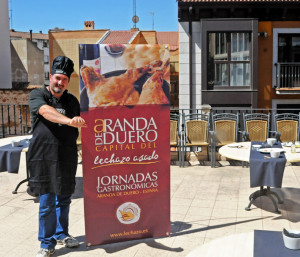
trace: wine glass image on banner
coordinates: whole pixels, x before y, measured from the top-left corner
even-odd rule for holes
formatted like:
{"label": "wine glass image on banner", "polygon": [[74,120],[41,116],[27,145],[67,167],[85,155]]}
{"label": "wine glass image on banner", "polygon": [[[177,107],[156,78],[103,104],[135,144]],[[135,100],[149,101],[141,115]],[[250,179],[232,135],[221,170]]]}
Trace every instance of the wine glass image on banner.
{"label": "wine glass image on banner", "polygon": [[[170,86],[169,82],[170,72],[170,65],[169,58],[164,58],[164,60],[159,59],[155,60],[148,59],[147,63],[143,58],[143,62],[137,60],[137,65],[142,64],[144,65],[132,68],[133,65],[132,60],[127,64],[128,69],[120,70],[113,70],[104,74],[99,74],[94,67],[86,65],[82,65],[80,69],[80,74],[85,87],[81,92],[81,105],[87,105],[83,108],[86,109],[96,107],[114,106],[121,105],[132,106],[140,104],[169,104],[170,100]],[[121,64],[125,59],[129,59],[126,53],[127,48],[125,48],[124,53],[118,58],[122,58]],[[143,46],[135,46],[135,50],[139,52]],[[132,46],[130,46],[130,51],[133,55]],[[155,48],[158,51],[162,48]]]}
{"label": "wine glass image on banner", "polygon": [[[100,49],[99,44],[80,44],[79,47],[79,65],[80,67],[84,65],[91,67],[93,67],[95,71],[99,74],[101,73],[100,68]],[[89,105],[88,98],[86,93],[86,89],[81,77],[80,78],[80,101],[81,105],[80,107],[81,111],[87,111]]]}

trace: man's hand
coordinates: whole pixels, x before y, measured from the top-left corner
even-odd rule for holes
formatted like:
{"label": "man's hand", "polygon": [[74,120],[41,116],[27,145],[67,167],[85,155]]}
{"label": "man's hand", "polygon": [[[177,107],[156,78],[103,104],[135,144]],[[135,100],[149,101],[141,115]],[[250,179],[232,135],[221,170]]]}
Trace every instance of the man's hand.
{"label": "man's hand", "polygon": [[87,127],[86,123],[85,125],[85,120],[79,116],[76,116],[71,119],[64,115],[60,113],[54,108],[51,106],[44,104],[46,105],[41,106],[39,110],[39,114],[43,116],[46,119],[52,122],[60,124],[63,124],[78,128],[83,127]]}
{"label": "man's hand", "polygon": [[79,116],[76,116],[72,118],[67,125],[78,128],[83,127],[87,127],[86,123],[85,125],[85,120],[83,118]]}

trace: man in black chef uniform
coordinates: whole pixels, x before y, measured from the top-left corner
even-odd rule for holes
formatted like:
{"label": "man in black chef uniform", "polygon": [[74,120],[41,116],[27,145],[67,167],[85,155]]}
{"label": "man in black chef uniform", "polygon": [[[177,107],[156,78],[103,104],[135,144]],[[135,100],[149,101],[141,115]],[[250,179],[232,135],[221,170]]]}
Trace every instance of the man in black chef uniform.
{"label": "man in black chef uniform", "polygon": [[77,149],[76,142],[78,135],[78,128],[86,126],[84,120],[80,116],[80,106],[78,101],[67,89],[74,66],[73,61],[64,56],[58,56],[53,60],[49,86],[44,86],[31,92],[29,98],[29,103],[33,133],[28,152],[28,166],[30,173],[29,185],[32,192],[39,194],[40,198],[39,215],[39,229],[38,238],[41,243],[41,248],[36,257],[48,257],[54,253],[56,244],[63,244],[67,247],[79,247],[79,242],[68,233],[69,211],[71,200],[71,196],[75,188],[75,178],[77,167]]}

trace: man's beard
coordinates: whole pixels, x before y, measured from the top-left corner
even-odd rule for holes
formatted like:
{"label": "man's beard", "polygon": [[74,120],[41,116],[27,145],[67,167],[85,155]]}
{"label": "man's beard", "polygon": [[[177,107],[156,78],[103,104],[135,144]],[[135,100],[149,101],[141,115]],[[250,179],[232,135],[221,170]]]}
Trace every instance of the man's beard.
{"label": "man's beard", "polygon": [[63,92],[63,88],[60,88],[56,83],[52,88],[53,92],[58,93],[62,93]]}

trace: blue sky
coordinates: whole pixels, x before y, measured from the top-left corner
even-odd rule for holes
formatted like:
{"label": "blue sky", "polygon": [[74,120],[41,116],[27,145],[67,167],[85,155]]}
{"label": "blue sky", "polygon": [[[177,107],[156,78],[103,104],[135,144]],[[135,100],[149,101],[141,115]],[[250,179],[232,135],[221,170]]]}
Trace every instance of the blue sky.
{"label": "blue sky", "polygon": [[[132,17],[133,15],[133,0],[53,0],[49,1],[39,0],[8,0],[12,8],[12,28],[18,31],[28,31],[31,29],[35,32],[41,31],[46,34],[49,29],[56,27],[63,28],[67,30],[81,30],[84,26],[84,20],[95,20],[95,29],[128,30],[133,27]],[[136,26],[141,30],[152,30],[152,20],[153,16],[149,13],[154,11],[154,29],[158,31],[178,31],[178,21],[177,0],[136,0],[136,13],[140,20]]]}

